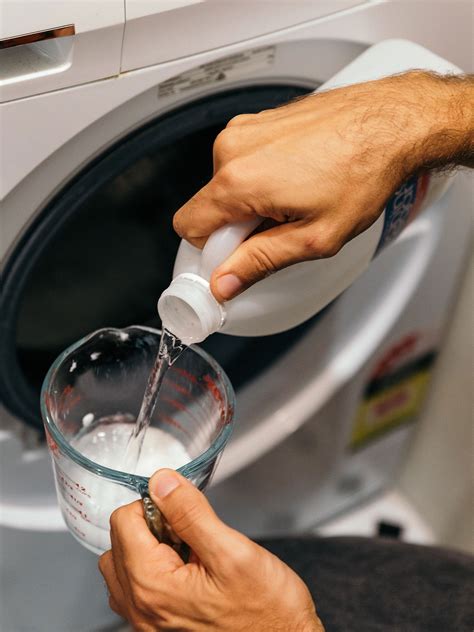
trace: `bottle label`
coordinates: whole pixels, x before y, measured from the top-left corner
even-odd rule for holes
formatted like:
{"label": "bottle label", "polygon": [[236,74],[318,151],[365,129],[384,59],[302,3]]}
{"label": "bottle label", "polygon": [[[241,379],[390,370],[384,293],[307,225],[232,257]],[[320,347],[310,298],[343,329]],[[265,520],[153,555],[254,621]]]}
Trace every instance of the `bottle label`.
{"label": "bottle label", "polygon": [[401,186],[388,201],[385,210],[385,216],[384,225],[376,253],[377,254],[387,245],[396,239],[402,231],[417,215],[426,196],[429,183],[429,174],[422,174],[424,175],[412,177]]}

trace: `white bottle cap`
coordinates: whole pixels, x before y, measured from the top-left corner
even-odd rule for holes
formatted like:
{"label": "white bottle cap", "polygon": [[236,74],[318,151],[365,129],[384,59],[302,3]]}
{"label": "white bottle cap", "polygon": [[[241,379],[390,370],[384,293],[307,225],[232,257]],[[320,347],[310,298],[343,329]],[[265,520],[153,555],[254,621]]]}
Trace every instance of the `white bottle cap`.
{"label": "white bottle cap", "polygon": [[163,326],[176,336],[187,345],[204,341],[208,336],[221,328],[225,319],[225,312],[222,306],[213,296],[208,282],[198,275],[191,273],[183,273],[174,278],[170,285],[161,295],[158,302],[158,310]]}

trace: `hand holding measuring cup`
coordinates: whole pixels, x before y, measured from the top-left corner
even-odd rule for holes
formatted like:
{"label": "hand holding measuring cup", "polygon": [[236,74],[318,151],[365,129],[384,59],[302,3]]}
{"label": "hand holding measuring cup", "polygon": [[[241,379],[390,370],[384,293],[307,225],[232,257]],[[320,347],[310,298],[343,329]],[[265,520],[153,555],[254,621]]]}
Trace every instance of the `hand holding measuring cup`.
{"label": "hand holding measuring cup", "polygon": [[89,335],[65,351],[52,366],[44,382],[41,399],[42,413],[53,466],[59,504],[68,529],[85,547],[99,554],[110,548],[109,517],[116,508],[148,495],[148,477],[161,466],[176,469],[200,489],[204,489],[210,481],[219,457],[231,433],[234,405],[234,393],[226,375],[212,358],[196,347],[188,348],[167,372],[135,473],[120,470],[127,443],[139,411],[148,377],[159,349],[160,331],[141,327],[131,327],[125,330],[104,329]]}
{"label": "hand holding measuring cup", "polygon": [[259,632],[325,632],[317,616],[311,596],[303,581],[285,564],[272,554],[222,522],[214,512],[203,494],[187,480],[174,471],[164,469],[157,472],[150,480],[150,492],[153,500],[164,513],[178,536],[190,546],[192,553],[189,563],[185,564],[175,552],[167,546],[157,543],[145,525],[141,504],[136,502],[118,509],[111,517],[112,549],[100,557],[99,566],[109,589],[109,603],[112,609],[130,622],[135,630],[150,631],[180,631],[233,632],[237,630],[255,630]]}

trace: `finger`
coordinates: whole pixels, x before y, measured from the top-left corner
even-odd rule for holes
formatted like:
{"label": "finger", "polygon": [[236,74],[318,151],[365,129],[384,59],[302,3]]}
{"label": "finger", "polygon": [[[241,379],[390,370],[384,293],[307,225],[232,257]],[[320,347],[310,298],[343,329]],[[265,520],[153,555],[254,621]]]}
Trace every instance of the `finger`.
{"label": "finger", "polygon": [[127,613],[122,607],[115,599],[112,595],[110,595],[108,600],[109,608],[118,615],[124,619],[127,619]]}
{"label": "finger", "polygon": [[149,487],[152,499],[158,506],[177,535],[188,544],[206,568],[216,570],[224,558],[232,553],[233,548],[239,543],[241,536],[227,526],[218,518],[205,497],[192,483],[173,470],[163,469],[154,474],[150,480]]}
{"label": "finger", "polygon": [[[258,151],[267,146],[280,136],[280,130],[276,130],[274,125],[270,125],[270,120],[255,118],[255,123],[237,124],[233,124],[234,119],[231,120],[226,127],[217,135],[213,145],[213,154],[214,176],[231,161],[248,156],[256,150]],[[249,115],[241,115],[247,119]]]}
{"label": "finger", "polygon": [[210,234],[219,228],[229,223],[251,219],[256,214],[251,205],[245,202],[243,192],[245,188],[239,189],[240,194],[235,191],[236,187],[226,175],[224,171],[215,177],[175,213],[173,220],[174,229],[181,238],[185,239],[197,247],[201,247]]}
{"label": "finger", "polygon": [[124,592],[116,573],[112,552],[109,550],[99,558],[99,569],[106,583],[109,594],[109,605],[114,612],[115,612],[126,619],[126,610],[125,605],[126,601]]}
{"label": "finger", "polygon": [[152,563],[154,569],[157,573],[175,570],[184,564],[178,554],[166,544],[160,543],[150,531],[145,520],[141,501],[135,501],[116,510],[111,517],[111,533],[112,549],[117,575],[121,584],[130,585],[130,578],[134,579],[142,573],[144,567]]}
{"label": "finger", "polygon": [[256,214],[251,209],[242,207],[237,199],[233,205],[228,191],[217,191],[213,180],[178,210],[173,219],[173,228],[181,238],[185,239],[198,248],[203,246],[209,236],[216,230],[227,224],[250,219]]}
{"label": "finger", "polygon": [[110,517],[110,529],[111,551],[112,557],[114,560],[114,567],[116,575],[124,593],[130,594],[131,588],[131,583],[128,576],[128,572],[123,562],[124,554],[118,527],[119,522],[127,518],[119,518],[119,510],[115,510]]}
{"label": "finger", "polygon": [[305,261],[332,256],[337,253],[342,245],[343,241],[335,227],[324,228],[322,222],[311,224],[304,220],[299,220],[294,222],[285,223],[255,235],[242,243],[226,261],[214,271],[211,280],[211,290],[219,302],[230,300],[258,281],[281,269],[293,264]]}

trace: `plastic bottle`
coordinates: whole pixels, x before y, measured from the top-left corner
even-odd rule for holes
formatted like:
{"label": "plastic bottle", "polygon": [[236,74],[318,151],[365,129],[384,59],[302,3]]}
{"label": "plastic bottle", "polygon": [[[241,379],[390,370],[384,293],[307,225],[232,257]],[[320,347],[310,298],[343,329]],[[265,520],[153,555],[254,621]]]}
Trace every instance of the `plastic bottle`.
{"label": "plastic bottle", "polygon": [[[346,244],[338,254],[330,258],[296,264],[258,282],[233,300],[219,305],[209,289],[209,280],[214,269],[231,254],[259,223],[259,219],[227,225],[211,235],[202,251],[183,240],[176,259],[172,282],[158,300],[158,309],[163,325],[187,344],[200,342],[216,331],[233,335],[258,336],[280,332],[298,325],[322,309],[347,288],[363,272],[380,249],[393,240],[413,217],[441,196],[449,185],[447,177],[426,175],[409,180],[390,199],[383,213],[372,226]],[[325,89],[372,80],[412,69],[432,70],[442,73],[460,73],[458,68],[417,44],[403,40],[387,40],[371,47],[319,88]]]}

